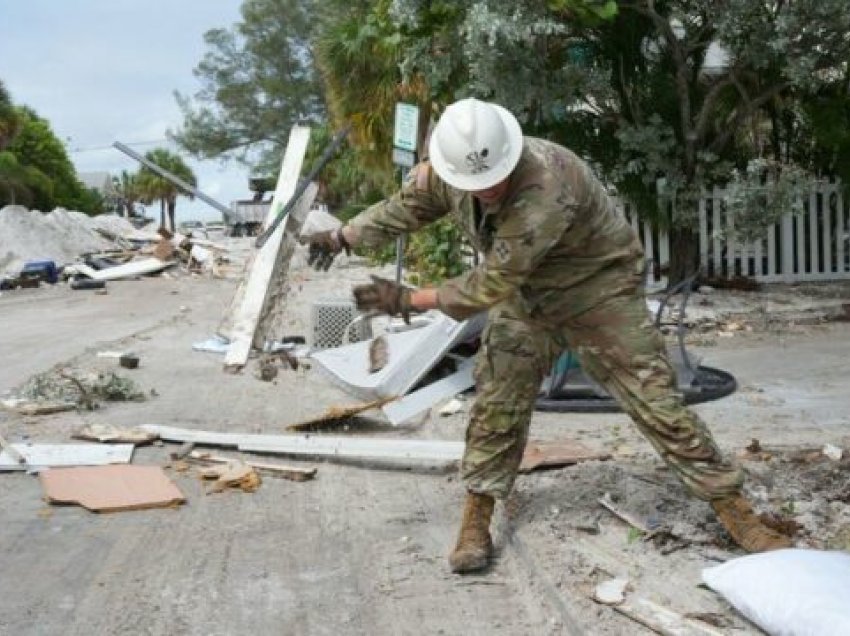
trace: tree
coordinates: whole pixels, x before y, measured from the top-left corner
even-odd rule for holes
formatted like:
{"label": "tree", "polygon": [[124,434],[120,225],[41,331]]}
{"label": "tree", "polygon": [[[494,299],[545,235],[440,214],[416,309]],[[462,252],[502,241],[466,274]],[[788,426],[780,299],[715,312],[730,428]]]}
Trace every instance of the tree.
{"label": "tree", "polygon": [[4,84],[0,80],[0,151],[3,151],[9,144],[14,137],[16,137],[20,129],[21,124],[19,115]]}
{"label": "tree", "polygon": [[310,42],[314,21],[314,3],[308,0],[245,0],[242,6],[242,21],[230,30],[217,28],[204,34],[208,51],[194,72],[204,86],[193,98],[178,93],[176,97],[183,113],[183,126],[171,135],[185,151],[198,158],[231,156],[260,165],[260,171],[276,172],[291,127],[298,122],[319,123],[325,114],[319,81],[314,70]]}
{"label": "tree", "polygon": [[102,208],[102,203],[98,197],[93,197],[78,179],[75,169],[67,153],[64,145],[53,132],[49,123],[37,115],[30,107],[19,107],[16,112],[21,126],[17,135],[7,146],[7,150],[14,155],[18,164],[22,167],[29,169],[30,181],[27,185],[31,195],[29,204],[45,212],[59,206],[92,214],[98,213]]}
{"label": "tree", "polygon": [[[160,204],[160,225],[172,231],[176,229],[175,221],[176,203],[178,195],[183,194],[192,199],[192,193],[182,193],[176,185],[155,173],[147,167],[141,167],[137,179],[141,202],[148,204],[158,200]],[[176,176],[193,187],[197,185],[196,177],[180,156],[162,148],[156,148],[144,154],[146,159]]]}
{"label": "tree", "polygon": [[[846,108],[847,61],[850,57],[850,6],[844,0],[717,0],[619,1],[615,18],[608,3],[490,0],[468,3],[434,50],[434,36],[422,34],[419,46],[410,47],[403,68],[423,74],[433,95],[448,94],[456,66],[469,71],[463,92],[504,103],[521,117],[527,131],[565,143],[596,164],[608,182],[636,204],[643,216],[669,224],[673,245],[670,277],[675,283],[696,268],[695,202],[705,188],[727,181],[735,170],[743,171],[751,159],[773,152],[777,161],[793,164],[797,151],[792,148],[791,133],[809,126],[814,131],[819,115],[803,104],[839,83],[839,108]],[[413,34],[431,4],[420,0],[398,0],[395,4],[400,30]],[[783,135],[781,112],[790,110],[796,114],[794,125],[784,128],[785,143],[762,144],[756,131],[767,130],[764,140]],[[814,140],[820,149],[831,147],[832,158],[841,146]],[[825,165],[812,152],[807,166]]]}
{"label": "tree", "polygon": [[116,201],[116,206],[117,210],[123,217],[130,218],[136,216],[135,206],[142,198],[139,175],[122,169],[121,175],[112,177],[112,188]]}

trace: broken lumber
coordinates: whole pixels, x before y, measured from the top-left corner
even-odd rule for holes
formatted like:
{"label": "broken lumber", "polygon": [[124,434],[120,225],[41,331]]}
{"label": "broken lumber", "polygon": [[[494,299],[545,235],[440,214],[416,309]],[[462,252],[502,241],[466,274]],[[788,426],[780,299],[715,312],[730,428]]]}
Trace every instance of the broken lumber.
{"label": "broken lumber", "polygon": [[646,523],[627,512],[620,510],[613,502],[610,497],[610,493],[606,493],[597,502],[621,520],[644,534],[644,539],[650,538],[656,533]]}
{"label": "broken lumber", "polygon": [[335,424],[355,416],[369,410],[380,408],[396,398],[383,398],[364,403],[341,407],[330,407],[322,414],[314,418],[301,422],[287,426],[287,430],[301,431],[308,430],[314,430],[323,426],[327,426]]}
{"label": "broken lumber", "polygon": [[620,604],[611,606],[615,611],[658,634],[665,636],[722,636],[729,632],[720,631],[700,621],[687,618],[681,614],[644,598],[634,598]]}
{"label": "broken lumber", "polygon": [[596,460],[600,461],[609,459],[611,454],[604,451],[594,451],[582,444],[571,440],[559,440],[551,442],[529,442],[526,446],[522,461],[519,468],[519,473],[526,473],[543,468],[553,468],[576,464],[581,462]]}
{"label": "broken lumber", "polygon": [[260,470],[265,470],[276,474],[286,479],[299,482],[311,480],[317,474],[317,468],[311,468],[308,469],[280,464],[263,462],[239,460],[198,451],[191,451],[188,456],[190,459],[201,462],[206,462],[226,464],[238,461],[250,467]]}
{"label": "broken lumber", "polygon": [[[248,270],[247,278],[239,288],[231,306],[232,317],[225,317],[225,324],[229,323],[229,333],[224,333],[231,343],[225,358],[225,371],[236,372],[246,365],[252,346],[262,348],[264,336],[260,327],[263,319],[270,311],[268,304],[283,298],[270,298],[269,292],[272,281],[285,275],[288,269],[288,261],[294,249],[297,235],[287,237],[287,246],[283,245],[285,232],[289,223],[289,218],[286,223],[282,223],[270,238],[256,254]],[[295,192],[310,133],[308,127],[294,126],[290,134],[277,185],[266,221],[266,225],[272,222],[283,207]],[[314,184],[304,194],[290,217],[300,213],[306,216],[306,210],[300,210],[306,205],[307,211],[311,205],[317,190]]]}

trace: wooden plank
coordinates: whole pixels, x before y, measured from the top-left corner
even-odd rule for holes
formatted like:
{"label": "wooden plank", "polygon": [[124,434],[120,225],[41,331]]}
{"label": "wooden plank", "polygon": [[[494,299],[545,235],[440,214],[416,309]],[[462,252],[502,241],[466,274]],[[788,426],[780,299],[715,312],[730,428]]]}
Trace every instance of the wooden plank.
{"label": "wooden plank", "polygon": [[189,453],[189,458],[201,462],[206,462],[224,464],[235,462],[239,462],[255,469],[272,472],[292,481],[306,481],[312,479],[317,473],[317,468],[304,468],[273,463],[241,460],[211,454],[199,451],[193,451]]}
{"label": "wooden plank", "polygon": [[797,249],[795,263],[795,280],[801,280],[803,276],[807,273],[806,264],[806,258],[805,231],[804,224],[805,212],[794,217],[796,234],[795,239]]}
{"label": "wooden plank", "polygon": [[160,466],[144,466],[121,465],[109,466],[58,468],[42,472],[39,477],[49,503],[71,504],[76,503],[94,512],[113,512],[173,506],[185,502],[185,498],[177,487],[165,474]]}
{"label": "wooden plank", "polygon": [[639,597],[629,599],[623,604],[610,606],[616,611],[660,635],[665,636],[724,636],[727,632],[718,630],[703,622],[687,618],[678,612],[662,606],[648,599]]}
{"label": "wooden plank", "polygon": [[[232,371],[241,369],[247,362],[267,297],[269,286],[274,276],[286,224],[282,222],[275,232],[256,254],[253,260],[241,294],[241,301],[234,311],[231,334],[227,334],[231,343],[225,358],[225,368]],[[274,218],[290,199],[296,188],[310,133],[310,128],[296,126],[291,131],[268,218]]]}
{"label": "wooden plank", "polygon": [[[738,247],[734,232],[735,228],[735,218],[726,209],[725,214],[725,222],[726,230],[725,235],[726,257],[726,269],[727,267],[726,278],[733,278],[736,274],[735,261]],[[718,200],[718,205],[722,205],[722,198]]]}

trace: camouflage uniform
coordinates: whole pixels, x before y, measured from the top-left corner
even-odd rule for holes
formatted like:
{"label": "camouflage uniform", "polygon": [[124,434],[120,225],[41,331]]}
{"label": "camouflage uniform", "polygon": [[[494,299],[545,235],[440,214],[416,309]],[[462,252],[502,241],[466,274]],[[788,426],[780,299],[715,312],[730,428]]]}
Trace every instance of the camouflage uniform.
{"label": "camouflage uniform", "polygon": [[410,232],[446,214],[452,214],[475,247],[486,255],[482,265],[444,283],[438,290],[439,309],[459,321],[488,308],[490,312],[476,364],[477,397],[471,410],[462,472],[470,491],[501,497],[508,495],[517,473],[540,385],[560,351],[568,347],[578,355],[583,370],[613,395],[666,462],[693,494],[703,499],[718,499],[739,493],[742,473],[724,461],[705,424],[682,404],[661,335],[654,329],[646,306],[643,285],[644,253],[636,235],[585,163],[567,149],[540,139],[525,138],[523,153],[510,179],[507,194],[498,204],[481,208],[473,203],[472,194],[449,187],[424,163],[416,167],[399,193],[365,211],[350,223],[357,233],[359,244],[378,247],[403,232]]}

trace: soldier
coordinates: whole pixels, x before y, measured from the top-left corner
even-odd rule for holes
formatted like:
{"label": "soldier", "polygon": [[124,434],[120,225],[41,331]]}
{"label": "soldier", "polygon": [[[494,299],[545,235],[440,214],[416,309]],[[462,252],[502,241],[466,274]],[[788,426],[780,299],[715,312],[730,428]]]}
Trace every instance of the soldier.
{"label": "soldier", "polygon": [[743,473],[723,458],[705,423],[683,405],[661,335],[653,326],[645,303],[643,250],[637,236],[586,163],[566,148],[541,139],[523,137],[517,118],[499,105],[467,98],[449,106],[437,123],[429,143],[430,160],[417,165],[399,192],[366,210],[340,229],[310,236],[310,263],[327,270],[336,254],[355,245],[378,247],[449,213],[485,258],[479,266],[434,288],[412,290],[380,277],[353,289],[358,308],[408,317],[411,312],[437,308],[457,321],[490,310],[475,368],[476,396],[471,409],[461,470],[467,491],[458,542],[448,559],[454,573],[484,569],[493,550],[489,530],[495,499],[504,499],[512,488],[527,439],[528,428],[541,383],[558,354],[568,347],[577,355],[584,371],[607,389],[693,496],[708,501],[735,542],[751,553],[790,546],[790,539],[763,525],[741,493]]}

